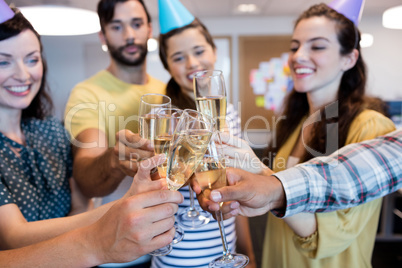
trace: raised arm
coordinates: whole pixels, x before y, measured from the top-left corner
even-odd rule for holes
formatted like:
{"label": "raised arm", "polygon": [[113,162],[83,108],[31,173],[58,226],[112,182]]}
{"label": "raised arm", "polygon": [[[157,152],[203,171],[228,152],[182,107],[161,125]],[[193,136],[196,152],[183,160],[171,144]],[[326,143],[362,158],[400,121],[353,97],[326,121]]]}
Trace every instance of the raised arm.
{"label": "raised arm", "polygon": [[148,140],[142,139],[139,135],[127,130],[121,130],[116,135],[116,143],[114,147],[109,148],[106,135],[101,130],[92,128],[82,131],[73,142],[74,145],[73,150],[74,158],[73,175],[82,192],[89,197],[100,196],[104,196],[114,191],[123,179],[127,176],[134,176],[137,171],[137,159],[142,158],[147,158],[153,155],[153,151]]}
{"label": "raised arm", "polygon": [[[72,216],[39,221],[27,222],[18,207],[15,203],[8,203],[0,206],[0,249],[9,249],[23,247],[35,243],[50,239],[75,229],[84,227],[94,223],[102,217],[115,203],[124,204],[124,200],[136,195],[152,191],[158,191],[166,187],[165,182],[161,180],[152,181],[150,177],[150,170],[158,164],[163,163],[164,158],[159,156],[154,157],[141,162],[141,167],[136,175],[130,188],[122,199],[118,201],[109,203],[90,211]],[[120,209],[124,213],[130,213],[124,205]],[[169,197],[162,191],[158,193],[166,196],[165,198]],[[154,200],[149,200],[148,203],[153,204]],[[139,209],[145,208],[141,206]],[[145,216],[148,217],[147,213]]]}
{"label": "raised arm", "polygon": [[[281,181],[286,195],[287,205],[284,216],[289,216],[303,211],[308,212],[326,212],[356,206],[386,195],[402,188],[402,130],[398,130],[383,136],[364,142],[349,145],[342,148],[330,156],[317,158],[293,168],[275,174]],[[278,215],[282,215],[281,211],[277,211]]]}
{"label": "raised arm", "polygon": [[92,225],[73,230],[48,240],[18,249],[0,251],[0,267],[91,267],[105,263],[118,262],[126,262],[134,260],[152,251],[167,245],[172,241],[175,232],[174,225],[174,214],[178,209],[177,203],[182,202],[182,196],[177,192],[165,190],[159,190],[140,194],[120,200],[112,207],[108,211],[105,215]]}
{"label": "raised arm", "polygon": [[[381,137],[356,144],[347,145],[330,156],[317,158],[287,170],[277,173],[273,176],[265,176],[257,175],[241,170],[232,170],[227,173],[230,186],[211,191],[211,199],[217,202],[234,201],[224,206],[225,219],[238,214],[249,216],[260,215],[270,210],[278,209],[274,211],[280,217],[294,215],[301,212],[317,212],[330,211],[352,207],[386,195],[402,188],[402,130],[398,130]],[[219,205],[208,200],[200,195],[199,201],[203,208],[213,211],[219,209]],[[201,192],[195,184],[194,189],[197,194]]]}

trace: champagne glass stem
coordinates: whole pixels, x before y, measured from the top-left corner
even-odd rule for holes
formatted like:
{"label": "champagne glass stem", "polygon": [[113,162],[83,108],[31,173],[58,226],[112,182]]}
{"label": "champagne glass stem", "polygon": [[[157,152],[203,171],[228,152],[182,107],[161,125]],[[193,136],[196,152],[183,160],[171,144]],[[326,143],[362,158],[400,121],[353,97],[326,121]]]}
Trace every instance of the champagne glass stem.
{"label": "champagne glass stem", "polygon": [[222,241],[223,249],[223,260],[229,260],[233,258],[233,257],[230,252],[229,249],[226,238],[225,230],[224,229],[223,216],[221,210],[219,210],[215,212],[216,218],[218,222],[220,232]]}
{"label": "champagne glass stem", "polygon": [[190,217],[194,217],[198,215],[199,214],[197,210],[195,209],[194,198],[194,194],[193,190],[190,185],[189,187],[190,201],[190,207],[188,213],[188,214]]}

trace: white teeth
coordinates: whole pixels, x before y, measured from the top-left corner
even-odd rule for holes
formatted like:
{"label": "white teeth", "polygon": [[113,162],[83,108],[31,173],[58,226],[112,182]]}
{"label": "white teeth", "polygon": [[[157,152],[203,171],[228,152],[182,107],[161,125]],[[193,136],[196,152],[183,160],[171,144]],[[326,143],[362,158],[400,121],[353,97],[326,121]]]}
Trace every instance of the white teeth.
{"label": "white teeth", "polygon": [[295,69],[295,72],[298,74],[308,74],[313,73],[313,70],[309,68],[297,68],[299,69]]}
{"label": "white teeth", "polygon": [[12,92],[19,93],[23,92],[27,90],[28,90],[29,86],[10,86],[12,87],[7,87],[8,90]]}

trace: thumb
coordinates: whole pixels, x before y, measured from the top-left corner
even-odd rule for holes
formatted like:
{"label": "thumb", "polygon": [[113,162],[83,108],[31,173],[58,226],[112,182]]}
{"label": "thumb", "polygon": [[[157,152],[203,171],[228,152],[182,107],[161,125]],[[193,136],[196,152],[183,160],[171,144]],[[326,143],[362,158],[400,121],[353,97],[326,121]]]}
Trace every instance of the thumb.
{"label": "thumb", "polygon": [[241,186],[239,183],[241,180],[241,175],[237,173],[236,174],[236,169],[232,169],[228,168],[226,172],[227,179],[229,186],[227,186],[211,191],[210,195],[210,199],[215,202],[239,201],[240,201],[245,198],[245,196],[244,191],[241,190]]}
{"label": "thumb", "polygon": [[138,173],[140,180],[143,179],[150,179],[150,174],[151,170],[159,165],[163,164],[166,159],[166,157],[164,154],[160,154],[150,158],[140,161],[138,170],[137,174]]}

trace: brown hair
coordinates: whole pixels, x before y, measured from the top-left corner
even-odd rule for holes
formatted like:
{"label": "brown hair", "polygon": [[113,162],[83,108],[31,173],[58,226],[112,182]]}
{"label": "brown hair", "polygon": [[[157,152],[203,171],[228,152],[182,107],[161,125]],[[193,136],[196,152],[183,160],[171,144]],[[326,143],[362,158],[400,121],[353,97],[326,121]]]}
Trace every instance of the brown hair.
{"label": "brown hair", "polygon": [[[160,34],[159,39],[159,55],[162,63],[165,69],[169,71],[167,60],[167,40],[173,36],[182,32],[188,29],[193,28],[199,29],[205,38],[207,43],[211,45],[214,50],[216,47],[213,41],[213,38],[204,24],[202,24],[200,20],[196,18],[193,22],[188,25],[184,26],[180,28],[174,29],[164,34]],[[166,88],[166,93],[171,99],[173,105],[181,109],[196,109],[195,101],[185,94],[183,94],[179,86],[176,81],[172,77],[169,81]]]}
{"label": "brown hair", "polygon": [[[321,120],[315,123],[314,122],[311,139],[305,144],[321,154],[329,154],[345,144],[350,126],[355,117],[365,108],[375,109],[384,112],[378,104],[378,99],[374,101],[370,98],[365,97],[366,73],[366,67],[360,52],[360,34],[353,22],[341,14],[324,4],[320,4],[312,6],[299,17],[296,21],[295,28],[301,20],[319,16],[325,17],[332,21],[336,22],[336,27],[337,37],[341,47],[340,52],[341,55],[346,55],[350,53],[355,49],[359,50],[359,55],[354,67],[344,72],[339,86],[337,98],[338,102],[329,109],[322,108],[321,113]],[[302,93],[296,92],[294,88],[284,101],[284,113],[285,119],[279,122],[274,135],[275,142],[271,142],[268,150],[268,157],[274,157],[277,152],[284,144],[304,117],[309,114],[309,106],[306,93]],[[338,138],[338,142],[330,142],[336,144],[336,148],[328,148],[331,150],[326,152],[327,141],[330,135],[335,133],[334,137]],[[306,151],[300,162],[306,161],[314,157],[311,153]],[[327,112],[337,108],[337,117],[331,117]],[[328,127],[332,124],[337,124],[338,129],[332,129],[332,134]],[[272,165],[272,159],[268,158],[264,161]]]}

